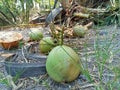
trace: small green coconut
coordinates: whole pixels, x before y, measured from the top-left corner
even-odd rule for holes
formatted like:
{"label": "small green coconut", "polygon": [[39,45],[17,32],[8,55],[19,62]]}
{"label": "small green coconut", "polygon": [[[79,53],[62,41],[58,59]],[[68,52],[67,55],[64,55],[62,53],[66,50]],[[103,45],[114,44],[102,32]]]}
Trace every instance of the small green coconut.
{"label": "small green coconut", "polygon": [[47,53],[51,51],[56,45],[56,41],[55,43],[54,40],[50,37],[45,37],[40,41],[39,45],[40,51],[43,53]]}
{"label": "small green coconut", "polygon": [[31,40],[40,40],[44,37],[43,36],[42,32],[38,29],[34,29],[36,28],[30,30],[32,31],[29,32],[29,36]]}
{"label": "small green coconut", "polygon": [[76,36],[78,36],[82,38],[85,36],[86,32],[87,29],[88,31],[88,28],[84,26],[80,25],[77,25],[73,27],[73,34]]}
{"label": "small green coconut", "polygon": [[52,49],[48,56],[46,63],[46,69],[48,73],[49,76],[54,80],[58,82],[70,82],[76,79],[80,73],[81,68],[80,67],[80,59],[78,55],[73,49],[67,46],[63,45],[62,46],[58,46]]}

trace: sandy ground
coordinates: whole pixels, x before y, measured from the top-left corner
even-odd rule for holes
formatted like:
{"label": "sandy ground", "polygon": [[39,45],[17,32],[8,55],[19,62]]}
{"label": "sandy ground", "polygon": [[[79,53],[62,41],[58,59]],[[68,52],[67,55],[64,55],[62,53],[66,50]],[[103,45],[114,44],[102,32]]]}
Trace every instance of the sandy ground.
{"label": "sandy ground", "polygon": [[[119,43],[120,45],[119,37],[120,39],[120,29],[118,28],[116,29],[112,26],[108,26],[110,27],[104,27],[97,30],[96,29],[92,29],[88,31],[85,37],[86,38],[78,38],[80,37],[73,38],[69,38],[65,39],[65,43],[70,44],[72,48],[76,50],[80,57],[84,67],[88,69],[92,76],[93,78],[94,76],[94,80],[96,83],[96,84],[99,83],[98,72],[98,67],[96,63],[95,52],[95,46],[98,39],[98,43],[100,47],[104,46],[107,42],[108,44],[111,39],[112,39],[114,33],[115,35],[115,37],[111,43],[111,47],[113,46],[112,50],[110,52],[110,56],[111,56],[107,62],[108,67],[110,65],[116,66],[120,64],[120,60],[118,60],[118,58],[120,54],[113,55],[112,52],[118,49],[120,47]],[[54,81],[46,74],[38,77],[32,78],[21,78],[16,81],[16,85],[19,85],[20,83],[24,83],[23,86],[18,90],[95,90],[95,89],[95,83],[89,82],[88,78],[86,78],[86,76],[82,74],[80,74],[78,78],[72,82],[68,83],[58,83]],[[10,28],[8,29],[3,31],[5,31],[10,30],[12,31],[16,31],[22,34],[24,38],[23,40],[25,41],[29,40],[29,38],[28,34],[30,30],[29,29],[31,28],[21,28],[23,29],[17,28]],[[103,74],[103,80],[105,83],[112,79],[114,76],[106,67]],[[4,67],[3,63],[5,58],[0,56],[0,63],[1,61],[0,68],[0,72],[7,76],[7,74],[4,68]],[[0,49],[0,55],[2,55],[4,53],[12,53],[16,52],[21,49],[19,48],[16,50],[4,50],[1,46]],[[41,30],[44,34],[45,38],[47,36],[49,36],[48,29],[49,28],[42,28],[38,26],[37,28]],[[1,90],[9,90],[11,89],[7,89],[7,87],[3,85],[3,89]],[[4,30],[1,30],[0,32],[2,31]],[[87,59],[86,57],[87,54]],[[88,47],[85,47],[86,46]]]}

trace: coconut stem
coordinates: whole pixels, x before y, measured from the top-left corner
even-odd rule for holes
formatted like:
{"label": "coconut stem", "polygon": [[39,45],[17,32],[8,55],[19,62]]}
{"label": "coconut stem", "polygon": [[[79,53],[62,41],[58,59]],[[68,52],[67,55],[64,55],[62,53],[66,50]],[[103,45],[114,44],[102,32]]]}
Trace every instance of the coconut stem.
{"label": "coconut stem", "polygon": [[63,41],[64,35],[63,37],[64,31],[64,26],[62,26],[61,37],[61,41],[60,45],[63,45]]}
{"label": "coconut stem", "polygon": [[56,35],[54,23],[51,23],[50,25],[50,29],[52,33],[53,37],[54,38],[58,40],[59,40],[57,35]]}

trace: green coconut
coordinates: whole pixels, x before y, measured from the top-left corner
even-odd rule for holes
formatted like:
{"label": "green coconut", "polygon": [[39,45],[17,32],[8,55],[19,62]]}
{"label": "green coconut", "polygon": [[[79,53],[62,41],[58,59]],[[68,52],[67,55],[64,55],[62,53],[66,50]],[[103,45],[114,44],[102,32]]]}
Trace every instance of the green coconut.
{"label": "green coconut", "polygon": [[58,82],[68,82],[72,81],[76,79],[80,73],[81,68],[80,67],[80,59],[78,55],[73,49],[67,46],[63,45],[62,46],[58,46],[51,50],[51,51],[48,56],[46,63],[46,69],[48,73],[49,76],[54,80]]}
{"label": "green coconut", "polygon": [[40,51],[43,53],[47,53],[51,51],[56,45],[56,44],[52,38],[50,37],[45,37],[40,41],[39,45]]}
{"label": "green coconut", "polygon": [[80,25],[77,25],[73,27],[73,33],[75,36],[84,37],[86,33],[86,30],[88,30],[88,28],[84,26]]}
{"label": "green coconut", "polygon": [[38,29],[33,29],[29,32],[29,36],[31,40],[40,40],[44,37],[43,36],[42,32]]}

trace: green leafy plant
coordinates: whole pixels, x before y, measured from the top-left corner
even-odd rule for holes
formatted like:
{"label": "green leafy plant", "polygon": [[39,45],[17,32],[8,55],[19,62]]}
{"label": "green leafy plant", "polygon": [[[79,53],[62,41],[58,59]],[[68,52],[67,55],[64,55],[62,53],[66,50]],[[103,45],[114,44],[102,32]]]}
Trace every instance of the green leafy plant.
{"label": "green leafy plant", "polygon": [[0,23],[2,26],[7,25],[14,25],[18,24],[27,23],[29,22],[29,17],[30,11],[33,7],[33,0],[19,0],[21,1],[15,0],[2,0],[0,3],[0,17],[1,23]]}
{"label": "green leafy plant", "polygon": [[94,20],[97,24],[102,25],[108,25],[115,24],[120,25],[120,4],[119,6],[120,1],[118,0],[110,0],[109,3],[110,4],[105,7],[106,11],[102,13],[98,13],[94,18]]}

